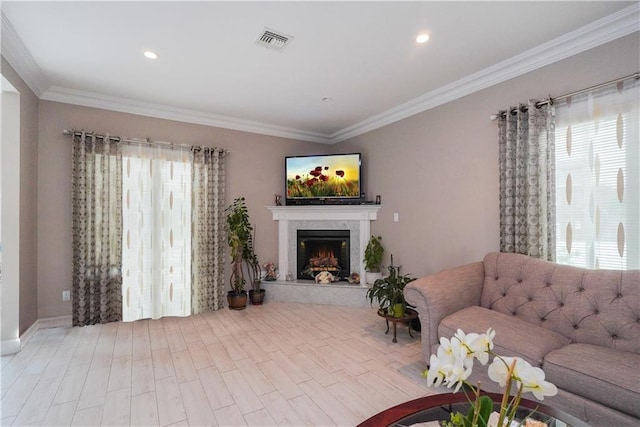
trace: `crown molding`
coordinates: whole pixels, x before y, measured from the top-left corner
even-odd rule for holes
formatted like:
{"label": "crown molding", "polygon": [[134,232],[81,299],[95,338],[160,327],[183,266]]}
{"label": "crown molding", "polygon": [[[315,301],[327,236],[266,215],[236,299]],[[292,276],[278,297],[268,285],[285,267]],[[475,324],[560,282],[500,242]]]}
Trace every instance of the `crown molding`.
{"label": "crown molding", "polygon": [[41,97],[49,86],[49,83],[39,66],[17,33],[4,13],[1,11],[1,51],[2,55],[34,93],[37,97]]}
{"label": "crown molding", "polygon": [[515,56],[471,75],[406,102],[384,112],[338,131],[330,135],[331,143],[338,143],[414,115],[508,80],[630,34],[640,31],[640,2],[622,10]]}
{"label": "crown molding", "polygon": [[170,120],[223,128],[246,132],[326,144],[331,142],[327,135],[319,133],[300,130],[230,117],[193,110],[177,108],[159,104],[148,103],[135,100],[60,87],[53,86],[40,97],[44,100],[52,101],[108,110]]}
{"label": "crown molding", "polygon": [[198,111],[178,108],[60,87],[51,87],[44,74],[4,14],[2,12],[2,54],[25,82],[39,98],[47,100],[146,116],[273,136],[326,144],[335,144],[428,110],[489,87],[609,42],[640,30],[640,2],[629,7],[485,69],[397,106],[384,112],[330,134],[300,130]]}

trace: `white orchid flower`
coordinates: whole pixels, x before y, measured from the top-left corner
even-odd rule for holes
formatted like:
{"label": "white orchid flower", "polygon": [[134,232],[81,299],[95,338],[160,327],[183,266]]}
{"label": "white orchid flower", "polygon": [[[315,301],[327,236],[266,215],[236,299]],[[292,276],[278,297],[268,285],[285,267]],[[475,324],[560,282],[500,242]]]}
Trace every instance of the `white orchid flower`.
{"label": "white orchid flower", "polygon": [[489,351],[493,349],[494,345],[493,343],[493,339],[495,335],[495,331],[489,328],[485,334],[481,334],[476,337],[470,344],[470,346],[473,351],[474,357],[478,359],[483,366],[487,364],[489,359]]}
{"label": "white orchid flower", "polygon": [[464,365],[464,360],[459,358],[455,360],[445,379],[445,382],[449,388],[455,386],[454,392],[458,392],[461,387],[466,379],[470,376],[472,371],[472,367],[468,367]]}
{"label": "white orchid flower", "polygon": [[557,394],[557,387],[552,383],[545,381],[545,375],[543,370],[533,366],[523,359],[519,358],[501,357],[496,357],[488,369],[488,374],[490,378],[501,386],[505,386],[508,378],[508,370],[514,359],[516,362],[512,376],[516,383],[517,388],[522,384],[523,392],[531,392],[539,400],[543,400],[545,396],[553,396]]}
{"label": "white orchid flower", "polygon": [[513,375],[517,376],[516,371],[525,364],[531,366],[524,360],[520,358],[507,357],[503,357],[497,356],[493,360],[489,367],[487,372],[489,377],[492,381],[497,382],[502,388],[507,384],[509,368],[515,358],[516,362]]}
{"label": "white orchid flower", "polygon": [[545,381],[545,374],[542,369],[530,366],[522,369],[518,372],[519,382],[522,383],[524,392],[530,392],[539,400],[543,400],[545,396],[553,396],[557,394],[557,387],[552,383]]}
{"label": "white orchid flower", "polygon": [[464,366],[468,368],[473,366],[473,362],[475,350],[471,344],[478,339],[479,335],[475,333],[466,334],[460,329],[458,329],[451,342],[457,342],[461,349],[460,355],[463,359]]}
{"label": "white orchid flower", "polygon": [[[543,400],[544,396],[552,396],[557,394],[557,387],[545,380],[545,375],[541,368],[534,367],[522,358],[514,357],[502,357],[493,353],[495,332],[490,327],[485,334],[472,333],[466,334],[459,328],[451,339],[441,338],[437,353],[430,358],[430,369],[423,374],[427,376],[428,386],[439,386],[443,384],[457,392],[467,381],[472,372],[473,360],[477,359],[483,365],[487,364],[491,354],[495,356],[487,371],[489,378],[504,388],[508,383],[512,384],[526,392],[531,392],[538,400]],[[498,419],[504,419],[507,410],[513,403],[517,408],[518,400],[511,400],[507,406],[502,407],[499,415],[488,424],[492,427],[498,424]],[[505,399],[509,391],[505,389]],[[509,371],[513,364],[513,371]],[[471,388],[475,390],[473,386],[469,384]]]}
{"label": "white orchid flower", "polygon": [[452,364],[455,359],[462,358],[463,360],[466,356],[466,351],[458,340],[455,339],[449,340],[445,338],[441,338],[441,343],[437,350],[437,355],[439,359],[447,358]]}
{"label": "white orchid flower", "polygon": [[448,373],[451,368],[452,364],[445,358],[440,358],[435,355],[431,355],[429,364],[430,366],[427,372],[427,386],[429,387],[433,386],[437,387],[441,385]]}

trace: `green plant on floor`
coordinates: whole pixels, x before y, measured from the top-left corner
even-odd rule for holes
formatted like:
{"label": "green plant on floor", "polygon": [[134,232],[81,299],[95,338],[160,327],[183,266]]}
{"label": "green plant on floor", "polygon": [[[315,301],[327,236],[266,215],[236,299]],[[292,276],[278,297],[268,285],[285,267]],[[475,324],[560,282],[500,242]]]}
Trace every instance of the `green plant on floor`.
{"label": "green plant on floor", "polygon": [[226,210],[226,223],[227,241],[231,249],[231,257],[232,269],[230,277],[230,283],[232,291],[238,294],[243,292],[247,281],[244,274],[245,269],[251,285],[256,289],[260,290],[260,268],[258,260],[254,250],[253,227],[250,222],[244,196],[236,199]]}
{"label": "green plant on floor", "polygon": [[404,289],[406,285],[416,279],[407,275],[400,274],[400,266],[393,266],[393,255],[391,255],[391,265],[387,267],[389,272],[389,275],[375,281],[372,287],[368,290],[366,295],[372,305],[375,299],[381,310],[396,317],[403,317],[406,307],[406,302],[404,298]]}

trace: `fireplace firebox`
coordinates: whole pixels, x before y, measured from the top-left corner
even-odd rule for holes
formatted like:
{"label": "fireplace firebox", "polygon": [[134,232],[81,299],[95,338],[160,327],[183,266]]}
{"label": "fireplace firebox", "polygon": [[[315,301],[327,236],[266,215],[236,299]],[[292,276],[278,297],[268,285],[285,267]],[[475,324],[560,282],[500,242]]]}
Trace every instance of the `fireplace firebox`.
{"label": "fireplace firebox", "polygon": [[314,279],[316,275],[322,271],[328,271],[335,277],[342,279],[346,279],[350,273],[350,230],[303,230],[301,229],[297,231],[297,279]]}

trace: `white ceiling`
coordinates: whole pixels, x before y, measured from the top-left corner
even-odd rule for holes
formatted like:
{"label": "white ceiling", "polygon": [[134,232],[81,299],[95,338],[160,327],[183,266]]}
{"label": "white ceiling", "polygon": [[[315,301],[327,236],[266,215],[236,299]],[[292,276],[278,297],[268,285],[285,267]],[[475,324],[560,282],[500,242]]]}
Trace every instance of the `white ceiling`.
{"label": "white ceiling", "polygon": [[[640,26],[639,2],[590,1],[586,2],[208,2],[2,2],[2,53],[40,98],[319,142],[334,143],[408,116],[638,30]],[[253,44],[265,26],[295,37],[283,52],[276,52]],[[422,46],[415,42],[415,37],[425,30],[432,39]],[[143,57],[141,52],[150,48],[160,55],[154,62]],[[332,98],[332,102],[322,102],[323,96]]]}

